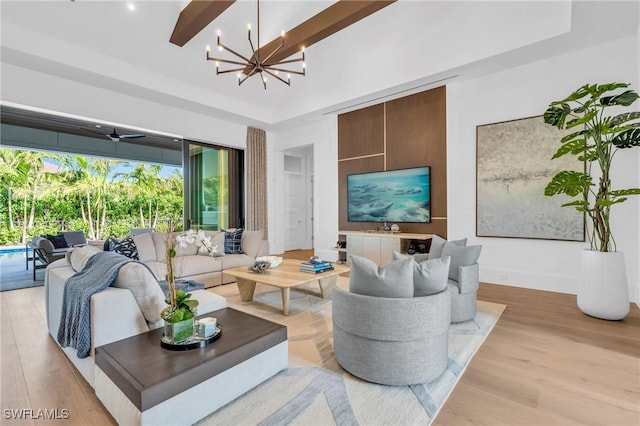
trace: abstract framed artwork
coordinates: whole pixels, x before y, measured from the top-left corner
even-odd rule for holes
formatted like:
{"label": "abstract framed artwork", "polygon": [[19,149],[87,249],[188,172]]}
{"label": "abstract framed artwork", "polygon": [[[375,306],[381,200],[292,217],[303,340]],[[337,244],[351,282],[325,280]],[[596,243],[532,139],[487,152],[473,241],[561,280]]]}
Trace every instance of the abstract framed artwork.
{"label": "abstract framed artwork", "polygon": [[477,159],[476,206],[476,235],[481,237],[519,238],[576,241],[585,241],[585,216],[571,207],[560,207],[570,199],[564,196],[549,197],[544,195],[544,189],[553,176],[561,170],[584,171],[584,163],[577,161],[572,155],[550,160],[560,145],[560,139],[569,132],[559,130],[545,123],[542,116],[476,126]]}

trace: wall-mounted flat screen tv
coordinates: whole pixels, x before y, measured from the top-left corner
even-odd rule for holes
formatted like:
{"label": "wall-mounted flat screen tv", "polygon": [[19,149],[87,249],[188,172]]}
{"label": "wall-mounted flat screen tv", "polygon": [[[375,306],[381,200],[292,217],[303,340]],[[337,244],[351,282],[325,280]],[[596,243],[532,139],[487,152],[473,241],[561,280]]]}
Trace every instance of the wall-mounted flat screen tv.
{"label": "wall-mounted flat screen tv", "polygon": [[430,166],[422,167],[347,175],[348,221],[353,222],[430,223],[431,222],[430,203]]}

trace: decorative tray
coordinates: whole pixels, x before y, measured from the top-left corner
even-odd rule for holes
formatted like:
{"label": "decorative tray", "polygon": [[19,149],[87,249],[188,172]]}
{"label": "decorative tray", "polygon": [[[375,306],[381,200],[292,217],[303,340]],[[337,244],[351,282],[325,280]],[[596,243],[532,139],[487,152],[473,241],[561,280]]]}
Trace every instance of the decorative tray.
{"label": "decorative tray", "polygon": [[197,326],[194,334],[191,338],[179,343],[170,343],[165,341],[164,334],[161,340],[161,347],[170,350],[181,351],[205,347],[206,346],[212,343],[220,338],[222,333],[222,328],[220,323],[217,323],[215,331],[213,335],[208,337],[201,337],[197,335]]}

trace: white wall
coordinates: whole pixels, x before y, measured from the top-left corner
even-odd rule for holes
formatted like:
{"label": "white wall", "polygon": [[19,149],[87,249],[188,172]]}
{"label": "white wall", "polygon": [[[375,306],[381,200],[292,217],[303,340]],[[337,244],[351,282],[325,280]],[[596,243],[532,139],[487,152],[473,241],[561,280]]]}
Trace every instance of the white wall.
{"label": "white wall", "polygon": [[269,132],[268,137],[268,188],[269,239],[272,253],[282,253],[284,249],[284,215],[279,212],[284,203],[283,194],[279,189],[283,184],[283,152],[290,149],[309,145],[313,146],[314,194],[314,241],[315,255],[327,260],[337,260],[337,252],[331,250],[337,241],[338,225],[338,195],[337,191],[338,183],[337,160],[337,116],[323,117],[316,122],[298,127],[279,131]]}
{"label": "white wall", "polygon": [[[448,235],[450,239],[469,237],[469,244],[482,244],[481,267],[481,281],[575,294],[579,269],[580,250],[589,246],[585,243],[538,240],[489,238],[475,238],[476,214],[475,178],[476,174],[476,125],[541,115],[551,101],[562,98],[585,83],[630,82],[635,90],[640,90],[638,53],[640,41],[637,35],[486,76],[449,85],[447,102],[448,184]],[[640,258],[640,203],[637,198],[612,208],[612,225],[619,251],[625,252],[631,300],[638,301],[640,270],[637,263]],[[640,154],[632,151],[622,151],[615,157],[612,180],[618,188],[640,187]]]}
{"label": "white wall", "polygon": [[154,131],[179,135],[185,138],[232,147],[246,148],[246,126],[187,111],[177,106],[173,107],[81,83],[3,63],[1,77],[2,101],[85,117],[122,124],[131,127],[150,129]]}

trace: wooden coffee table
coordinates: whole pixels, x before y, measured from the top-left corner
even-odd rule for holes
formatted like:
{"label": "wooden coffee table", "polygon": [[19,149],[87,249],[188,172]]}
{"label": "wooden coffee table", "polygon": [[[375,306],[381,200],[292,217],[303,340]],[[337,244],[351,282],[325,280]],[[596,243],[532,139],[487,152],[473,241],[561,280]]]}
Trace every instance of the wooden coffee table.
{"label": "wooden coffee table", "polygon": [[298,260],[285,259],[280,266],[272,269],[268,269],[265,273],[259,274],[248,270],[247,267],[241,267],[225,270],[224,273],[235,277],[242,302],[253,301],[255,291],[256,283],[260,283],[281,289],[283,304],[283,315],[289,315],[290,293],[290,289],[317,280],[319,284],[322,298],[326,298],[330,296],[331,290],[336,283],[338,275],[349,271],[349,267],[343,265],[335,264],[333,270],[316,274],[300,271],[299,266],[302,262]]}

